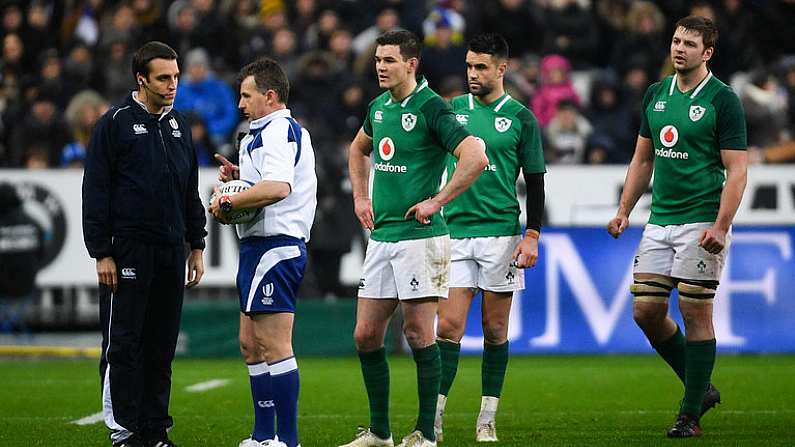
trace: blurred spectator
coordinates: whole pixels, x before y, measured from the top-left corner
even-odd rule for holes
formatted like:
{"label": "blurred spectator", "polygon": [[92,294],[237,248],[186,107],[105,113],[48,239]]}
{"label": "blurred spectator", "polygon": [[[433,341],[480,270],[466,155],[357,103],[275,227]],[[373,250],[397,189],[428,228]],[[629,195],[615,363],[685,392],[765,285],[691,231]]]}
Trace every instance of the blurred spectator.
{"label": "blurred spectator", "polygon": [[580,99],[575,91],[571,80],[569,76],[571,66],[568,61],[564,57],[557,55],[547,55],[541,62],[541,84],[532,100],[531,109],[536,116],[542,128],[547,126],[556,114],[558,104],[564,100],[570,101],[577,105],[580,105]]}
{"label": "blurred spectator", "polygon": [[748,71],[760,65],[761,61],[758,45],[754,38],[755,26],[754,15],[749,13],[748,9],[743,7],[743,0],[722,0],[723,7],[715,13],[714,7],[708,4],[702,8],[702,13],[708,8],[712,8],[719,31],[719,36],[716,46],[716,51],[710,61],[710,69],[721,79],[730,79],[732,75],[740,71]]}
{"label": "blurred spectator", "polygon": [[784,141],[787,136],[787,101],[786,94],[779,86],[778,80],[767,70],[761,69],[754,72],[746,83],[741,83],[736,89],[742,102],[746,117],[748,137],[748,145],[758,147],[775,145]]}
{"label": "blurred spectator", "polygon": [[354,39],[352,44],[353,48],[357,55],[369,51],[374,44],[377,37],[386,32],[394,29],[399,26],[399,17],[396,11],[391,8],[384,8],[377,16],[374,24],[357,35]]}
{"label": "blurred spectator", "polygon": [[629,162],[634,152],[635,133],[626,125],[631,121],[631,117],[634,112],[621,102],[620,87],[617,76],[611,72],[604,72],[597,76],[591,87],[591,96],[587,113],[587,117],[593,127],[593,134],[589,143],[589,150],[587,156],[589,163],[625,164]]}
{"label": "blurred spectator", "polygon": [[547,158],[550,163],[565,164],[582,164],[585,160],[586,144],[592,132],[592,127],[586,118],[580,114],[576,103],[570,100],[563,100],[558,105],[557,112],[545,130],[546,140],[544,146]]}
{"label": "blurred spectator", "polygon": [[440,16],[434,30],[430,45],[426,45],[422,50],[420,72],[424,74],[428,80],[430,86],[435,89],[441,84],[442,80],[448,77],[457,77],[463,81],[466,77],[466,64],[465,60],[467,51],[465,46],[460,43],[453,43],[453,31],[449,22],[445,16]]}
{"label": "blurred spectator", "polygon": [[197,162],[200,167],[216,166],[213,160],[213,155],[217,152],[217,148],[210,138],[209,133],[204,121],[201,116],[195,113],[192,113],[187,117],[191,127],[191,135],[197,158]]}
{"label": "blurred spectator", "polygon": [[543,44],[543,40],[546,29],[544,21],[535,15],[528,0],[489,0],[480,3],[483,20],[483,31],[488,32],[499,33],[507,40],[512,57],[520,57],[530,52],[540,54]]}
{"label": "blurred spectator", "polygon": [[[196,11],[187,0],[177,0],[170,7],[167,14],[169,27],[167,42],[179,55],[184,55],[193,48],[201,45]],[[132,43],[127,40],[129,46]]]}
{"label": "blurred spectator", "polygon": [[773,164],[780,163],[795,163],[795,140],[789,140],[781,144],[760,149],[749,147],[749,162],[754,164],[765,163]]}
{"label": "blurred spectator", "polygon": [[307,30],[317,21],[318,13],[318,5],[316,0],[297,0],[293,2],[289,2],[288,7],[290,7],[288,12],[291,29],[297,34],[302,36],[306,34]]}
{"label": "blurred spectator", "polygon": [[224,27],[224,23],[219,15],[215,0],[190,0],[196,14],[196,22],[197,46],[204,48],[210,56],[214,66],[219,66],[222,60],[224,65],[231,66],[239,61],[236,53],[237,49],[234,45],[234,39],[227,39],[227,32]]}
{"label": "blurred spectator", "polygon": [[44,90],[39,91],[24,119],[15,127],[12,137],[9,152],[12,166],[18,167],[25,166],[38,168],[45,167],[60,167],[62,149],[69,141],[69,132],[67,126],[58,113],[56,102],[50,94]]}
{"label": "blurred spectator", "polygon": [[19,34],[23,33],[24,15],[19,1],[5,1],[2,6],[2,35],[3,37],[9,34]]}
{"label": "blurred spectator", "polygon": [[339,83],[334,73],[334,61],[329,52],[317,50],[306,54],[298,61],[298,70],[295,77],[292,81],[293,85],[291,89],[291,105],[303,107],[309,117],[314,119],[319,118],[328,119],[328,110],[333,110],[337,102]]}
{"label": "blurred spectator", "polygon": [[666,59],[670,42],[666,39],[664,16],[656,5],[648,1],[632,2],[626,18],[626,32],[614,46],[609,65],[612,69],[623,75],[632,67],[641,66],[646,73],[648,79],[658,79],[660,72],[660,68]]}
{"label": "blurred spectator", "polygon": [[329,49],[336,62],[336,66],[335,71],[338,73],[350,73],[353,69],[355,56],[353,52],[352,43],[352,35],[350,31],[346,29],[337,29],[332,35],[329,44]]}
{"label": "blurred spectator", "polygon": [[65,14],[62,26],[62,37],[61,41],[65,44],[69,44],[75,40],[80,40],[93,47],[98,43],[100,35],[100,30],[99,21],[103,13],[103,0],[85,0],[73,2]]}
{"label": "blurred spectator", "polygon": [[547,27],[545,35],[544,54],[559,54],[567,58],[572,64],[575,69],[580,70],[590,68],[593,62],[594,51],[598,43],[598,37],[596,25],[592,17],[591,12],[581,5],[579,0],[550,0],[545,12],[545,22]]}
{"label": "blurred spectator", "polygon": [[228,30],[228,38],[235,43],[229,42],[235,47],[234,52],[238,58],[238,62],[234,64],[234,67],[242,66],[251,61],[255,60],[258,54],[264,54],[265,43],[258,34],[258,29],[261,23],[258,11],[258,0],[234,0],[228,8],[226,29]]}
{"label": "blurred spectator", "polygon": [[126,37],[117,34],[113,39],[106,40],[107,47],[100,50],[98,63],[99,69],[98,76],[101,80],[103,87],[103,92],[111,104],[121,103],[134,87],[134,79],[130,71],[132,55],[129,49],[129,43]]}
{"label": "blurred spectator", "polygon": [[131,5],[132,11],[139,28],[140,41],[144,42],[152,40],[164,41],[167,37],[166,26],[161,5],[162,2],[158,0],[132,0]]}
{"label": "blurred spectator", "polygon": [[367,101],[364,90],[357,80],[350,80],[341,91],[340,95],[336,102],[339,105],[333,110],[329,110],[327,116],[335,133],[336,137],[347,141],[351,141],[361,127],[363,118],[367,110]]}
{"label": "blurred spectator", "polygon": [[114,8],[110,21],[104,24],[100,38],[100,44],[106,44],[103,40],[103,36],[118,34],[125,37],[130,42],[137,45],[141,40],[141,35],[138,22],[136,20],[135,12],[129,3],[125,2],[121,2]]}
{"label": "blurred spectator", "polygon": [[92,90],[84,90],[72,98],[64,113],[66,121],[71,132],[72,141],[63,148],[61,159],[61,166],[81,168],[85,159],[86,151],[91,134],[97,121],[108,109],[108,103],[96,92]]}
{"label": "blurred spectator", "polygon": [[277,31],[273,36],[271,46],[271,53],[270,57],[277,61],[281,66],[287,75],[289,80],[295,74],[298,55],[297,46],[297,40],[294,32],[286,28],[284,28]]}
{"label": "blurred spectator", "polygon": [[795,0],[772,0],[761,3],[761,24],[755,27],[756,33],[756,39],[759,43],[764,60],[771,61],[782,55],[791,55],[795,54],[795,12]]}
{"label": "blurred spectator", "polygon": [[217,78],[210,70],[208,53],[202,48],[197,48],[185,54],[185,66],[186,74],[179,84],[174,107],[184,113],[194,112],[201,116],[207,126],[210,137],[215,144],[220,145],[224,143],[238,122],[238,111],[235,96],[229,85]]}
{"label": "blurred spectator", "polygon": [[45,1],[31,1],[27,15],[26,28],[22,34],[28,50],[32,55],[39,54],[48,48],[54,48],[58,46],[57,33],[53,32],[53,5],[47,5]]}
{"label": "blurred spectator", "polygon": [[[648,87],[651,83],[646,71],[644,61],[629,61],[628,69],[623,76],[621,89],[622,101],[630,111],[640,111],[642,107],[643,98]],[[640,112],[630,112],[631,119],[628,126],[635,136],[639,130],[640,126]]]}
{"label": "blurred spectator", "polygon": [[314,275],[320,295],[324,297],[355,297],[355,290],[345,287],[340,281],[341,257],[351,250],[352,243],[360,228],[353,212],[353,203],[347,173],[347,147],[350,140],[341,138],[336,144],[324,145],[323,149],[316,152],[316,171],[319,185],[325,185],[318,192],[317,198],[318,202],[315,219],[320,224],[312,226],[311,243],[307,247],[310,253],[310,267]]}
{"label": "blurred spectator", "polygon": [[596,0],[594,10],[594,17],[598,32],[599,38],[596,53],[602,57],[597,57],[594,62],[599,66],[605,67],[610,63],[609,55],[613,54],[613,47],[621,40],[627,24],[626,17],[629,8],[630,0]]}
{"label": "blurred spectator", "polygon": [[65,86],[65,90],[69,96],[97,84],[95,69],[94,53],[91,49],[81,42],[77,42],[69,51],[63,63],[63,75]]}
{"label": "blurred spectator", "polygon": [[513,58],[509,59],[509,66],[505,76],[505,88],[515,99],[526,104],[530,104],[532,99],[536,94],[540,77],[540,60],[537,56],[528,54],[520,58]]}
{"label": "blurred spectator", "polygon": [[3,55],[1,63],[3,76],[12,76],[17,79],[30,72],[30,68],[25,58],[25,48],[23,42],[18,34],[11,33],[4,36],[3,41],[3,46],[2,51]]}
{"label": "blurred spectator", "polygon": [[448,102],[456,97],[466,93],[465,79],[460,76],[448,76],[441,81],[438,87],[434,88],[437,93]]}
{"label": "blurred spectator", "polygon": [[455,10],[449,7],[452,2],[448,1],[438,1],[429,14],[423,22],[422,26],[425,45],[433,46],[435,42],[435,32],[441,24],[449,29],[451,34],[449,40],[458,46],[464,44],[464,34],[466,27],[466,23],[464,17]]}
{"label": "blurred spectator", "polygon": [[320,13],[318,20],[307,28],[306,32],[303,35],[303,50],[322,49],[328,49],[330,44],[330,40],[335,30],[339,29],[341,25],[340,19],[337,13],[331,9],[326,9]]}
{"label": "blurred spectator", "polygon": [[26,332],[24,318],[35,297],[36,291],[36,278],[44,257],[44,236],[41,228],[36,221],[24,211],[23,204],[11,183],[0,183],[0,333],[13,333]]}
{"label": "blurred spectator", "polygon": [[795,132],[795,55],[788,57],[782,59],[780,66],[781,78],[784,88],[787,93],[788,111],[788,125],[791,132]]}

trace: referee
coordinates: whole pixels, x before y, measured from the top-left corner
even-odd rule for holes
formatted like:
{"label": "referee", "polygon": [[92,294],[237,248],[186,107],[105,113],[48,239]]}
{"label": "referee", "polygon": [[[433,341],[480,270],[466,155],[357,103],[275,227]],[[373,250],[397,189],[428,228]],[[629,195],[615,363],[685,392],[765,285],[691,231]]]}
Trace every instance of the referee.
{"label": "referee", "polygon": [[[150,41],[137,50],[132,61],[132,71],[137,87],[122,104],[109,110],[98,122],[90,141],[83,181],[83,228],[85,244],[91,257],[95,259],[100,291],[100,317],[103,330],[102,356],[100,366],[104,418],[114,447],[174,447],[166,433],[174,423],[168,412],[171,383],[171,363],[175,353],[184,289],[198,284],[204,272],[202,256],[205,234],[205,212],[198,193],[198,170],[189,124],[183,116],[172,109],[179,77],[176,51],[163,43]],[[187,286],[185,269],[186,243],[190,245]]]}

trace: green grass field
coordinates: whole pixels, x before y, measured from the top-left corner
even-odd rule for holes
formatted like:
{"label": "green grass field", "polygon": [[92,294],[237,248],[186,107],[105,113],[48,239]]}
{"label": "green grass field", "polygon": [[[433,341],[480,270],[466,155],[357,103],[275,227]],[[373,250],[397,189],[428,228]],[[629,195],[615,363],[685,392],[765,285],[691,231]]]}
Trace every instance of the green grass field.
{"label": "green grass field", "polygon": [[[722,391],[724,403],[703,419],[704,438],[690,441],[668,440],[663,435],[673,420],[682,388],[662,361],[652,356],[623,356],[579,357],[512,357],[497,421],[500,446],[600,446],[692,444],[729,446],[764,445],[795,445],[795,356],[720,356],[713,380]],[[98,369],[92,360],[0,360],[0,446],[109,446],[103,422],[78,427],[70,422],[100,411]],[[179,360],[175,362],[171,411],[177,423],[171,437],[181,446],[234,446],[248,434],[252,421],[247,372],[240,360]],[[334,446],[352,439],[357,425],[367,425],[367,402],[356,358],[298,358],[301,375],[300,428],[303,447]],[[480,393],[479,357],[464,358],[451,394],[446,415],[445,446],[472,446]],[[414,365],[408,357],[395,357],[390,361],[392,380],[392,430],[398,440],[413,428],[417,402]],[[186,386],[215,379],[229,379],[228,385],[202,392],[187,392]]]}

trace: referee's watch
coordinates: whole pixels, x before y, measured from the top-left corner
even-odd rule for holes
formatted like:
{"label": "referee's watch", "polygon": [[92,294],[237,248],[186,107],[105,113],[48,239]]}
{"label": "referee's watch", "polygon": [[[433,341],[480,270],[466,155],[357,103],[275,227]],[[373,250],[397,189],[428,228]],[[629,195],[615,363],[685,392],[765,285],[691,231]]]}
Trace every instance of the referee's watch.
{"label": "referee's watch", "polygon": [[233,208],[233,205],[230,196],[226,195],[222,195],[219,200],[219,205],[221,212],[226,213],[224,214],[231,212]]}

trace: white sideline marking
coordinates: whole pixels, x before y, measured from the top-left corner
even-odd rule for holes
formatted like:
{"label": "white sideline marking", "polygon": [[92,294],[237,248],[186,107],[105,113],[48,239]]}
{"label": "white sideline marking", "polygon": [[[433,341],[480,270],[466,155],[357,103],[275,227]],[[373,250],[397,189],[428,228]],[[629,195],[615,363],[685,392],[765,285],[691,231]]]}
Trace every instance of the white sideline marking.
{"label": "white sideline marking", "polygon": [[103,412],[99,412],[70,422],[71,424],[80,425],[91,425],[99,422],[104,420]]}
{"label": "white sideline marking", "polygon": [[197,383],[189,386],[184,389],[188,392],[203,392],[211,389],[223,387],[231,381],[228,379],[215,379],[209,381]]}

